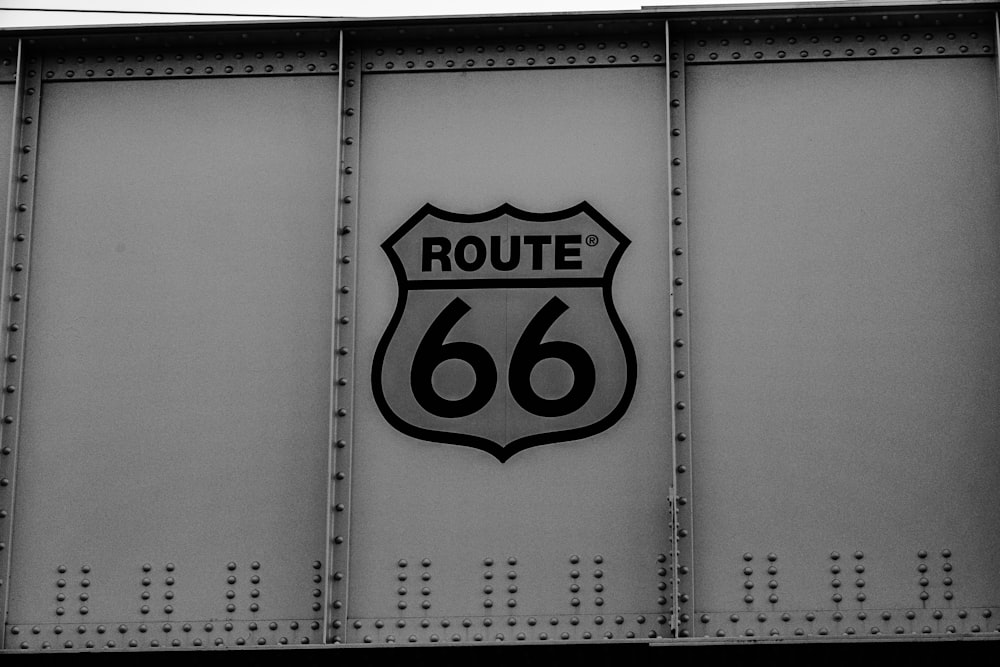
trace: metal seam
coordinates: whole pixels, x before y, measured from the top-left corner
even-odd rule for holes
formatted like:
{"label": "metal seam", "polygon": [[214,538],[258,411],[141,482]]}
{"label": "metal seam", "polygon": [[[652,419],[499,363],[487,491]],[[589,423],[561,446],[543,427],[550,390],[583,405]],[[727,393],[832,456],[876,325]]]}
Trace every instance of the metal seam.
{"label": "metal seam", "polygon": [[82,51],[75,53],[54,53],[47,60],[42,79],[46,81],[135,80],[152,79],[225,78],[300,75],[336,75],[339,70],[337,46],[328,44],[310,44],[286,49],[249,45],[244,48],[170,48],[150,49],[126,54],[111,50],[104,52]]}
{"label": "metal seam", "polygon": [[336,259],[335,326],[336,345],[330,362],[335,368],[336,411],[333,416],[335,423],[335,439],[333,443],[334,478],[331,482],[334,488],[331,520],[333,536],[329,543],[332,554],[330,559],[332,570],[329,626],[325,631],[332,643],[344,642],[348,612],[348,579],[350,532],[353,426],[356,337],[355,315],[356,311],[356,234],[358,195],[360,79],[358,75],[360,56],[358,48],[343,44],[344,61],[340,117],[342,139],[340,149],[338,200],[339,217]]}
{"label": "metal seam", "polygon": [[689,278],[688,273],[687,164],[685,97],[685,71],[687,40],[679,36],[668,43],[670,178],[670,220],[671,332],[672,368],[672,426],[673,468],[677,523],[674,527],[676,548],[671,564],[677,586],[673,592],[678,613],[677,625],[679,637],[689,636],[693,602],[693,555],[692,539],[693,528],[691,502],[692,485],[690,373]]}
{"label": "metal seam", "polygon": [[[5,253],[0,297],[8,303],[4,313],[4,328],[6,332],[2,436],[0,440],[0,512],[5,512],[7,516],[0,516],[0,541],[4,545],[0,552],[0,617],[6,622],[9,597],[9,581],[13,527],[15,476],[16,472],[23,371],[24,327],[27,306],[31,226],[34,208],[36,162],[41,88],[38,73],[40,62],[38,56],[28,54],[22,40],[18,49],[18,72],[15,94],[9,198],[5,224]],[[18,328],[12,326],[16,321]]]}
{"label": "metal seam", "polygon": [[665,59],[658,39],[651,35],[642,34],[617,37],[550,37],[515,40],[485,40],[431,44],[409,44],[394,49],[375,46],[365,50],[364,73],[402,73],[416,71],[462,71],[528,69],[551,69],[580,67],[639,66],[662,65]]}
{"label": "metal seam", "polygon": [[[330,377],[330,395],[329,410],[327,483],[325,553],[323,568],[324,585],[323,634],[323,644],[329,643],[330,617],[332,594],[332,570],[331,549],[334,524],[332,511],[336,501],[335,493],[336,485],[336,449],[337,427],[335,411],[337,407],[337,377],[336,350],[338,346],[338,273],[336,260],[333,260],[331,275],[331,286]],[[343,162],[344,117],[342,113],[344,96],[344,84],[343,77],[338,75],[336,110],[337,115],[336,134],[338,157],[337,163],[338,171],[334,179],[335,203],[333,215],[333,258],[340,254],[341,205],[342,179],[340,172]],[[344,33],[340,30],[338,40],[338,63],[343,61]]]}
{"label": "metal seam", "polygon": [[901,28],[887,29],[865,28],[843,31],[818,31],[783,33],[752,32],[711,35],[700,33],[689,38],[689,49],[685,57],[686,62],[693,65],[746,63],[904,59],[936,57],[990,57],[995,51],[996,40],[987,27],[963,26],[939,26],[932,28]]}

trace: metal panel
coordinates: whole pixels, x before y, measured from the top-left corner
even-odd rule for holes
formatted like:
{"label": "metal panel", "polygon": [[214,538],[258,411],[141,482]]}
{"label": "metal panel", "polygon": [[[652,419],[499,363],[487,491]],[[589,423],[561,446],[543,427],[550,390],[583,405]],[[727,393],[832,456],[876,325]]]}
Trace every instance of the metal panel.
{"label": "metal panel", "polygon": [[670,209],[670,263],[672,379],[671,405],[672,415],[672,529],[673,541],[671,559],[673,587],[674,636],[690,636],[693,586],[693,525],[691,500],[693,487],[691,471],[692,465],[692,450],[690,360],[690,307],[687,258],[688,242],[688,216],[686,104],[684,55],[685,43],[682,37],[671,37],[668,24],[669,62],[668,74],[670,145],[669,195]]}
{"label": "metal panel", "polygon": [[321,633],[328,424],[336,116],[334,78],[62,83],[45,84],[31,263],[21,416],[14,560],[7,635],[14,646],[165,646],[319,641]]}
{"label": "metal panel", "polygon": [[990,58],[690,67],[687,72],[691,258],[693,416],[699,439],[694,450],[697,587],[695,634],[848,634],[993,631],[1000,596],[1000,535],[994,506],[1000,475],[995,445],[1000,422],[1000,289],[1000,167],[995,63]]}
{"label": "metal panel", "polygon": [[[355,641],[454,641],[622,637],[668,635],[669,579],[666,562],[669,546],[670,412],[664,407],[670,390],[668,294],[667,149],[664,69],[649,68],[372,75],[364,77],[360,184],[358,341],[348,640]],[[481,213],[505,204],[530,212],[560,211],[586,200],[632,240],[614,278],[613,299],[639,357],[638,387],[627,415],[611,429],[587,439],[528,448],[505,460],[475,448],[433,443],[402,435],[385,421],[376,406],[370,378],[376,341],[389,324],[397,294],[392,268],[379,246],[427,202],[453,212]],[[404,334],[418,339],[422,330]]]}

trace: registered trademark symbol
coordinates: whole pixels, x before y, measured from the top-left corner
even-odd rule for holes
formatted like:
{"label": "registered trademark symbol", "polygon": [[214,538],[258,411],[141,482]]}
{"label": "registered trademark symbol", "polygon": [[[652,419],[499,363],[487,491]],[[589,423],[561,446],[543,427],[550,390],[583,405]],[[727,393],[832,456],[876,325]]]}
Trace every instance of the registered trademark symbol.
{"label": "registered trademark symbol", "polygon": [[585,241],[588,246],[592,247],[597,245],[599,240],[597,235],[592,235],[587,236]]}

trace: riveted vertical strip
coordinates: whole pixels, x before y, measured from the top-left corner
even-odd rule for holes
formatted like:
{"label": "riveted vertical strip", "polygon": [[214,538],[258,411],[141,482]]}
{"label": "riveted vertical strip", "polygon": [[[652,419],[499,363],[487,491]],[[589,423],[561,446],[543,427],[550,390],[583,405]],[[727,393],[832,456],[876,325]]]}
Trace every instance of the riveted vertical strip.
{"label": "riveted vertical strip", "polygon": [[40,56],[27,52],[23,40],[19,43],[12,135],[10,179],[8,186],[8,205],[5,217],[4,253],[0,294],[4,304],[2,322],[5,335],[4,374],[0,445],[0,606],[0,618],[5,621],[8,602],[16,464],[19,425],[26,308],[31,227],[34,205],[38,129],[41,89],[39,74]]}
{"label": "riveted vertical strip", "polygon": [[334,308],[334,342],[331,366],[333,372],[332,441],[329,517],[329,567],[326,640],[333,643],[344,642],[347,620],[351,482],[351,455],[353,443],[355,362],[356,266],[357,210],[361,84],[360,70],[361,50],[347,43],[341,32],[341,77],[339,101],[340,159],[339,163],[337,231]]}
{"label": "riveted vertical strip", "polygon": [[685,108],[685,43],[682,37],[671,37],[668,23],[667,28],[668,60],[667,77],[669,107],[670,153],[669,189],[670,207],[671,342],[672,356],[672,443],[673,463],[672,524],[673,546],[672,562],[674,613],[673,626],[678,637],[690,636],[693,586],[692,564],[693,558],[691,496],[691,433],[689,308],[687,210],[687,166]]}

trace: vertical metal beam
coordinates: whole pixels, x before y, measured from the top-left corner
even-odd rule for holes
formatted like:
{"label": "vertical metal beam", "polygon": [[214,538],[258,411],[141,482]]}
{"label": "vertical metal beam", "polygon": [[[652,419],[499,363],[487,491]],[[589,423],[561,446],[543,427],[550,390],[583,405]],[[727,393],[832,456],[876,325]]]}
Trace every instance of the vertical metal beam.
{"label": "vertical metal beam", "polygon": [[[336,261],[332,261],[332,289],[330,351],[330,374],[327,495],[326,506],[326,552],[323,569],[324,593],[323,629],[322,640],[324,644],[329,642],[331,615],[332,584],[331,541],[334,529],[333,523],[334,519],[333,512],[335,503],[336,465],[335,445],[337,434],[337,420],[336,415],[338,394],[336,381],[338,372],[336,361],[336,351],[338,344],[338,295],[337,288],[339,274]],[[333,213],[334,230],[339,229],[341,222],[341,209],[340,205],[342,186],[341,170],[343,162],[343,116],[344,78],[341,71],[337,78],[337,107],[336,142],[338,154],[338,172],[334,180],[336,206]],[[343,62],[343,30],[338,32],[338,64]],[[339,256],[339,234],[334,234],[333,257]]]}
{"label": "vertical metal beam", "polygon": [[3,301],[2,322],[5,340],[2,422],[0,441],[0,621],[6,626],[9,598],[9,586],[16,473],[24,344],[24,332],[27,306],[31,224],[33,216],[41,86],[40,72],[41,66],[40,57],[29,52],[23,40],[19,39],[11,145],[10,177],[8,184],[8,204],[5,217],[4,248],[0,296]]}
{"label": "vertical metal beam", "polygon": [[670,225],[670,288],[672,369],[673,377],[671,396],[672,430],[672,459],[673,463],[671,492],[672,544],[671,564],[673,581],[673,616],[670,624],[676,637],[691,636],[690,624],[693,605],[693,563],[691,498],[692,486],[691,462],[690,345],[687,223],[687,165],[685,111],[684,42],[682,36],[671,37],[669,22],[665,22],[668,57],[667,77],[670,141],[669,197]]}
{"label": "vertical metal beam", "polygon": [[333,326],[331,364],[332,379],[330,496],[328,504],[327,609],[325,613],[324,642],[339,643],[345,640],[348,609],[348,588],[350,520],[355,367],[356,261],[356,239],[359,150],[360,71],[361,55],[360,50],[345,43],[346,36],[342,30],[340,36],[339,114],[338,131],[340,157],[337,184],[337,241],[335,254]]}

